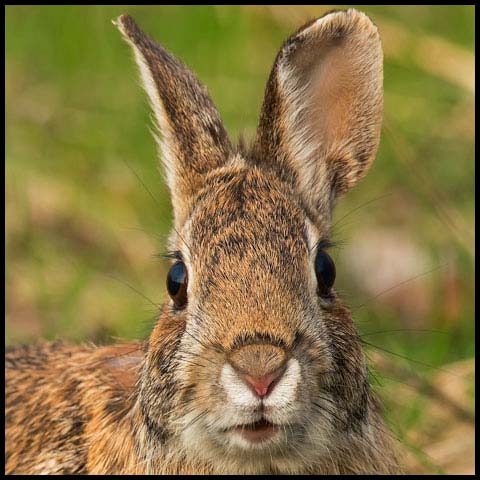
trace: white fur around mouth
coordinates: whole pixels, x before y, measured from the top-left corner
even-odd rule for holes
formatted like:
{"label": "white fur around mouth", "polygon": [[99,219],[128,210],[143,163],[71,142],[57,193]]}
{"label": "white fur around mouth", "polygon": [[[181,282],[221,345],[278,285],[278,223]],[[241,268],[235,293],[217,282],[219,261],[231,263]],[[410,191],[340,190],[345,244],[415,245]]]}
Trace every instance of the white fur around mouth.
{"label": "white fur around mouth", "polygon": [[[282,377],[276,385],[271,394],[263,400],[264,407],[276,409],[288,407],[295,401],[299,384],[301,379],[301,371],[299,361],[293,358],[288,361],[286,370]],[[252,409],[258,408],[261,403],[260,399],[254,395],[241,379],[237,373],[230,364],[226,363],[222,368],[221,377],[221,382],[225,389],[229,402],[239,408]]]}

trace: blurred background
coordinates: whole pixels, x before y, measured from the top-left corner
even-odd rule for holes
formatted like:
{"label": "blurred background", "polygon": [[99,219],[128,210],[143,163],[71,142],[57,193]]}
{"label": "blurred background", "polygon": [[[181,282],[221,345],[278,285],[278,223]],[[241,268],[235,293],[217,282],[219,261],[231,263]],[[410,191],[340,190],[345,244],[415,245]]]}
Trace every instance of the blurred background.
{"label": "blurred background", "polygon": [[[6,344],[33,342],[41,338],[104,343],[123,338],[145,338],[155,319],[156,307],[165,297],[166,261],[162,259],[171,222],[171,206],[150,132],[151,116],[131,52],[110,21],[122,13],[132,14],[141,27],[187,64],[206,85],[232,137],[253,138],[268,74],[282,41],[307,20],[340,6],[67,6],[61,7],[7,6],[5,23],[6,57],[6,181]],[[389,424],[399,439],[406,471],[424,473],[474,473],[474,443],[474,6],[359,6],[379,27],[385,55],[385,116],[380,150],[372,169],[358,187],[339,202],[335,216],[333,256],[338,268],[336,287],[350,307],[369,359],[373,385],[382,401]]]}

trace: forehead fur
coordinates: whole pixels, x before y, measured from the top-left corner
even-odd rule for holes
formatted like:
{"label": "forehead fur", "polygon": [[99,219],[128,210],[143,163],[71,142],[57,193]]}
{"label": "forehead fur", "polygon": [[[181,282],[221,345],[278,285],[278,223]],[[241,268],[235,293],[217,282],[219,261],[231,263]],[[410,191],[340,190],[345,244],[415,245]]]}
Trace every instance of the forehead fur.
{"label": "forehead fur", "polygon": [[[251,256],[258,260],[268,256],[268,266],[273,272],[279,267],[285,268],[283,258],[290,264],[308,252],[308,242],[305,221],[305,214],[295,195],[289,186],[281,181],[276,176],[254,166],[225,168],[211,174],[206,181],[205,188],[201,190],[195,200],[196,207],[191,217],[190,234],[191,247],[202,253],[201,257],[208,264],[218,265],[223,258],[241,260]],[[210,252],[209,258],[205,260],[203,252]]]}

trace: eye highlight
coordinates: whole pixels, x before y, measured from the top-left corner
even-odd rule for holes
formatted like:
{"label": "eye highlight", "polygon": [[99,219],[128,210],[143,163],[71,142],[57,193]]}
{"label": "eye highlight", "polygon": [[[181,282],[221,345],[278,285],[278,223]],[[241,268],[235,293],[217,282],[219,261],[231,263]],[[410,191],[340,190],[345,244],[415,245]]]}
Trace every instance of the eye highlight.
{"label": "eye highlight", "polygon": [[187,303],[187,272],[185,264],[181,261],[177,261],[170,269],[167,276],[167,290],[177,309],[181,309],[185,307]]}
{"label": "eye highlight", "polygon": [[336,275],[336,270],[335,265],[331,257],[323,250],[319,248],[316,255],[315,262],[315,271],[317,279],[318,291],[321,296],[328,296],[333,285],[335,281]]}

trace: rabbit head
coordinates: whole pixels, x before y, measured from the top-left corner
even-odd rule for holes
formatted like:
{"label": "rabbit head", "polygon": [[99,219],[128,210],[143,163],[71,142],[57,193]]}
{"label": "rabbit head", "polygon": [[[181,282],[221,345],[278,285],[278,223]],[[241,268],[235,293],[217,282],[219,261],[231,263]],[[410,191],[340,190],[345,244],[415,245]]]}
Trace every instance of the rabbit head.
{"label": "rabbit head", "polygon": [[335,11],[305,25],[285,41],[276,58],[266,88],[258,129],[252,147],[244,152],[234,147],[205,88],[187,67],[142,32],[128,15],[121,16],[116,24],[134,52],[159,131],[159,143],[174,210],[174,228],[170,241],[172,265],[167,282],[171,300],[165,305],[149,339],[147,353],[140,379],[139,399],[145,430],[152,447],[174,445],[187,461],[214,465],[218,471],[247,472],[267,471],[299,472],[342,455],[360,456],[360,450],[373,457],[377,432],[381,429],[368,384],[366,362],[349,313],[332,289],[336,269],[328,254],[332,209],[337,199],[365,175],[374,158],[379,142],[383,101],[383,56],[377,29],[365,14],[351,10]]}

